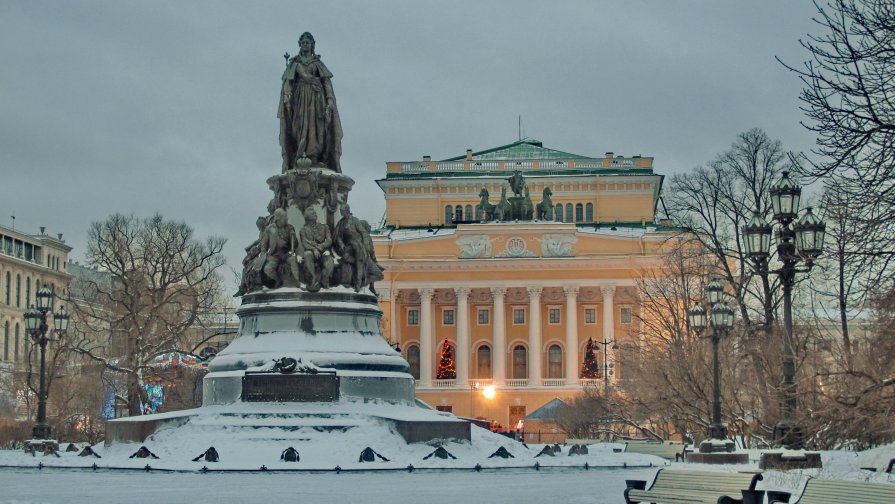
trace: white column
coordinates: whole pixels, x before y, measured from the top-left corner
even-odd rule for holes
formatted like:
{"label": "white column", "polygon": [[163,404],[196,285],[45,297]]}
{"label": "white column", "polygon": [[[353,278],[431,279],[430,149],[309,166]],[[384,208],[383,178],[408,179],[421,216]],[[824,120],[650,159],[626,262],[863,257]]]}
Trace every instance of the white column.
{"label": "white column", "polygon": [[434,294],[434,290],[430,288],[424,288],[419,290],[421,304],[419,321],[420,325],[420,387],[431,387],[433,375],[433,336],[432,298]]}
{"label": "white column", "polygon": [[565,335],[566,345],[566,376],[565,383],[568,385],[574,385],[578,383],[579,365],[578,342],[578,328],[577,301],[578,287],[567,287],[563,289],[566,296],[566,331]]}
{"label": "white column", "polygon": [[505,309],[505,301],[506,287],[496,287],[491,289],[493,300],[492,334],[493,350],[493,361],[492,365],[493,375],[493,384],[500,386],[505,385],[506,371],[506,344],[505,321],[506,312]]}
{"label": "white column", "polygon": [[528,382],[529,386],[540,386],[542,377],[542,360],[543,358],[541,349],[542,345],[541,340],[541,315],[540,304],[542,289],[541,287],[529,287],[528,289],[530,303],[529,308],[529,373]]}
{"label": "white column", "polygon": [[[614,285],[603,285],[601,288],[603,299],[603,331],[602,340],[605,341],[615,340],[614,333],[614,295],[616,288]],[[606,365],[614,363],[614,353],[612,349],[612,343],[606,350]],[[615,373],[613,372],[609,380],[615,382]]]}
{"label": "white column", "polygon": [[470,359],[469,319],[468,298],[470,292],[470,288],[455,288],[457,307],[456,333],[457,341],[457,354],[456,358],[457,386],[467,386],[470,373],[469,365]]}

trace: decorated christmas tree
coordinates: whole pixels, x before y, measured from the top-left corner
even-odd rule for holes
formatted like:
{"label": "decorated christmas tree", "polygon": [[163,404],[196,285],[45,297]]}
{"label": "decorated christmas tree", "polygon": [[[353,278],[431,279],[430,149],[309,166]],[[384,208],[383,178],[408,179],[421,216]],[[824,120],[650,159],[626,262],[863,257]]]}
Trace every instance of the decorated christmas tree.
{"label": "decorated christmas tree", "polygon": [[581,371],[581,378],[590,379],[597,379],[601,378],[600,368],[594,350],[595,343],[590,337],[587,342],[586,349]]}
{"label": "decorated christmas tree", "polygon": [[453,351],[447,339],[445,341],[442,347],[436,375],[436,379],[440,380],[447,379],[456,379],[456,363],[454,358]]}

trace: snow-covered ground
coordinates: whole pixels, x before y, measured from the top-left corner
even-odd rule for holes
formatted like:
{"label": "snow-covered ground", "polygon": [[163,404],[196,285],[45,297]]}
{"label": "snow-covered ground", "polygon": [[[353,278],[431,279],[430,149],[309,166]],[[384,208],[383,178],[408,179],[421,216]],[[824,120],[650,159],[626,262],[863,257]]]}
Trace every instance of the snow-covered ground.
{"label": "snow-covered ground", "polygon": [[[0,503],[28,503],[89,502],[93,504],[120,503],[269,502],[273,499],[285,499],[291,502],[387,504],[488,503],[511,502],[515,504],[552,502],[591,504],[623,503],[625,479],[652,479],[659,468],[607,468],[637,455],[612,452],[613,444],[591,445],[589,455],[582,457],[537,458],[543,466],[571,465],[534,470],[532,458],[520,455],[516,459],[480,461],[484,467],[532,464],[526,468],[485,469],[481,472],[471,471],[478,450],[471,445],[446,445],[458,460],[419,460],[431,448],[424,445],[389,446],[394,440],[384,440],[377,450],[395,456],[395,463],[356,464],[356,456],[354,467],[381,469],[411,463],[418,469],[411,473],[404,470],[365,472],[197,472],[200,465],[224,468],[225,454],[219,464],[197,463],[186,466],[191,472],[126,471],[105,469],[112,460],[116,466],[122,461],[107,450],[104,458],[83,462],[98,465],[99,470],[46,468],[40,471],[33,467],[36,463],[73,465],[85,460],[69,453],[58,459],[39,456],[35,458],[16,452],[0,451],[0,465],[26,463],[33,468],[0,467]],[[879,472],[879,468],[895,455],[895,444],[857,454],[850,452],[822,452],[824,469],[786,472],[766,471],[757,488],[784,490],[798,494],[808,477],[859,480],[895,484],[895,476]],[[757,470],[758,451],[749,451],[751,461],[749,465],[723,466],[671,463],[664,467],[685,470]],[[304,451],[302,462],[291,464],[269,461],[276,456],[267,456],[269,468],[311,468]],[[143,467],[147,460],[128,459],[131,467]],[[542,447],[536,445],[528,448],[532,456]],[[344,452],[343,447],[331,446],[333,453]],[[876,474],[859,468],[878,467]],[[583,461],[589,461],[590,469],[584,470]],[[473,444],[483,439],[475,435]],[[158,465],[161,459],[148,461]],[[138,445],[125,445],[135,450]]]}

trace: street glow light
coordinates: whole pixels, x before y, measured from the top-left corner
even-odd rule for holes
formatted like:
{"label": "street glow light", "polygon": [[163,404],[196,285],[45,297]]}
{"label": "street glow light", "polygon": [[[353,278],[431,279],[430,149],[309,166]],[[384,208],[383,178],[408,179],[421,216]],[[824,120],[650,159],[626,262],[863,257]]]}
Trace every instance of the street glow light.
{"label": "street glow light", "polygon": [[484,388],[483,392],[483,396],[487,399],[492,399],[496,396],[495,388],[493,385],[489,385]]}

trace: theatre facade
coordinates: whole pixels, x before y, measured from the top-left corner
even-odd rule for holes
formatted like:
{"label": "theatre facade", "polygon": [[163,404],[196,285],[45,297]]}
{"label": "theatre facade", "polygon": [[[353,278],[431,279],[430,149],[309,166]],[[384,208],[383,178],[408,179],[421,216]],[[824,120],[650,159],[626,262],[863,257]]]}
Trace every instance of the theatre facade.
{"label": "theatre facade", "polygon": [[[549,149],[536,140],[526,139],[507,145],[440,161],[388,162],[385,177],[377,181],[386,199],[386,224],[373,236],[378,262],[385,267],[385,279],[376,285],[383,314],[382,333],[407,358],[417,382],[416,397],[434,407],[462,416],[491,420],[510,427],[554,398],[569,399],[588,386],[615,386],[625,378],[625,364],[643,344],[638,322],[639,302],[637,282],[645,270],[660,266],[663,242],[675,233],[655,219],[663,177],[654,172],[652,157],[622,157],[609,152],[598,158]],[[598,377],[580,377],[588,339],[594,339],[601,372]],[[451,349],[454,378],[439,379],[438,370],[445,342]]]}

